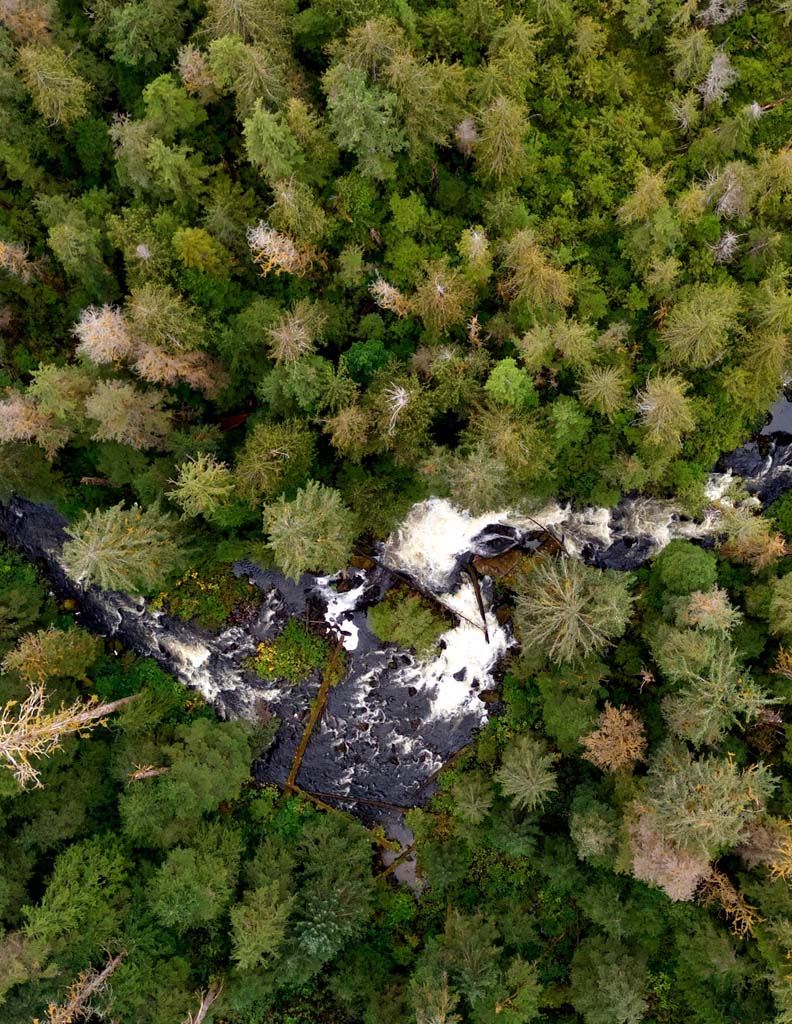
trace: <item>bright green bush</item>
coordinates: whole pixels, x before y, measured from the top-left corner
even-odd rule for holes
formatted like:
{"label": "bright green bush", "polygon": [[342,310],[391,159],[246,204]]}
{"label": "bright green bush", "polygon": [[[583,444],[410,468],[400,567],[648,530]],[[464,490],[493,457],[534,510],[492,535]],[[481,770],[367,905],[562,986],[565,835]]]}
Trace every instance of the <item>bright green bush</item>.
{"label": "bright green bush", "polygon": [[419,658],[426,659],[436,652],[438,639],[449,627],[449,622],[427,599],[416,593],[403,590],[391,590],[383,601],[371,607],[368,612],[369,625],[375,634],[383,640],[407,649],[414,649]]}

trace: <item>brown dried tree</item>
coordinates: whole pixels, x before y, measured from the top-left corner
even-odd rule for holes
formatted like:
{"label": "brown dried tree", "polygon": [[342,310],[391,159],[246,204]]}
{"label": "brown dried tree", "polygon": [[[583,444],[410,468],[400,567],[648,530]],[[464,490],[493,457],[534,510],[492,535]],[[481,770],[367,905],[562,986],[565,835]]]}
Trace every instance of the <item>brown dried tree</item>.
{"label": "brown dried tree", "polygon": [[605,707],[599,718],[597,729],[582,737],[580,741],[586,752],[581,756],[603,770],[614,772],[631,770],[636,763],[643,760],[646,748],[645,730],[642,721],[630,708],[615,708],[607,701]]}

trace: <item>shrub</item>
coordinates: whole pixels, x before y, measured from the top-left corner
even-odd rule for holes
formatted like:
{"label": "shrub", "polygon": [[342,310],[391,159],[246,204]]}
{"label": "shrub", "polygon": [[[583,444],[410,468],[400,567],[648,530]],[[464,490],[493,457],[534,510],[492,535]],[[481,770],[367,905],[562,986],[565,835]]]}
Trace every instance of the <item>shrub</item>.
{"label": "shrub", "polygon": [[717,562],[714,554],[686,540],[674,539],[660,553],[654,561],[653,570],[665,591],[677,595],[691,594],[696,591],[709,591],[715,586],[717,575]]}
{"label": "shrub", "polygon": [[449,628],[449,623],[428,600],[416,593],[400,590],[392,590],[383,601],[369,609],[368,619],[371,629],[381,639],[407,649],[414,649],[419,658],[427,659],[436,651],[438,638]]}
{"label": "shrub", "polygon": [[296,619],[290,618],[279,637],[272,642],[259,644],[255,657],[251,659],[250,667],[265,680],[285,679],[294,685],[302,682],[314,671],[326,663],[329,653],[328,642],[310,632]]}

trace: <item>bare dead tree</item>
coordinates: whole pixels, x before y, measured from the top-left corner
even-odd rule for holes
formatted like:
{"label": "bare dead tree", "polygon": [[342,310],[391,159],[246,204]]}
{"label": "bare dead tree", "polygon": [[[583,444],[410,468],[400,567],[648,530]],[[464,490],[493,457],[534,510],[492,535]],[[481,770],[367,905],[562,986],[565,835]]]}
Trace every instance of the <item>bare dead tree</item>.
{"label": "bare dead tree", "polygon": [[120,952],[109,960],[101,971],[92,970],[81,972],[69,988],[66,1002],[59,1006],[52,1004],[48,1007],[48,1024],[72,1024],[81,1019],[87,1019],[93,1012],[90,1002],[93,996],[106,990],[108,979],[120,964],[126,953]]}
{"label": "bare dead tree", "polygon": [[63,738],[71,734],[85,732],[103,722],[115,711],[137,698],[137,694],[112,702],[101,704],[79,700],[67,707],[62,706],[55,712],[46,709],[47,694],[41,685],[34,685],[23,702],[11,701],[0,709],[0,762],[4,761],[22,787],[31,783],[40,788],[40,768],[31,763],[46,758],[61,747]]}

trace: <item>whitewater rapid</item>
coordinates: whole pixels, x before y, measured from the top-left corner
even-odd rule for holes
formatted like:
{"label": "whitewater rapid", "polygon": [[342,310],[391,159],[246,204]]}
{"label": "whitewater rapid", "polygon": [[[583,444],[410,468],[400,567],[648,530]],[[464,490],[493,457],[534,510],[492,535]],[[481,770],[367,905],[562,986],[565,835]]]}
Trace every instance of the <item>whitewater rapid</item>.
{"label": "whitewater rapid", "polygon": [[[491,714],[497,713],[497,674],[514,638],[494,613],[492,580],[482,575],[478,582],[484,620],[468,568],[476,555],[486,559],[516,548],[532,550],[549,537],[568,554],[605,568],[635,569],[677,536],[708,543],[719,533],[721,512],[741,493],[741,501],[767,502],[792,485],[792,446],[787,435],[755,440],[723,458],[707,483],[705,511],[696,520],[679,512],[671,503],[641,497],[625,499],[613,508],[580,508],[554,503],[530,513],[505,509],[476,517],[438,497],[417,504],[377,552],[368,568],[350,568],[329,577],[307,574],[295,582],[246,560],[235,564],[234,572],[261,589],[261,606],[250,620],[213,635],[149,607],[141,598],[77,586],[66,576],[59,558],[67,522],[55,509],[15,498],[0,507],[0,530],[32,559],[44,559],[55,591],[77,601],[80,620],[97,633],[117,637],[129,648],[154,659],[186,685],[195,689],[225,717],[277,715],[280,725],[275,742],[256,769],[259,779],[284,783],[320,681],[318,672],[302,683],[265,682],[244,666],[259,644],[276,638],[290,616],[323,622],[328,635],[342,642],[347,671],[328,697],[326,708],[307,748],[298,779],[300,787],[343,805],[344,799],[409,807],[429,795],[428,780],[453,753],[469,742]],[[448,614],[450,622],[434,656],[423,662],[412,652],[381,642],[368,627],[368,608],[407,580]]]}

